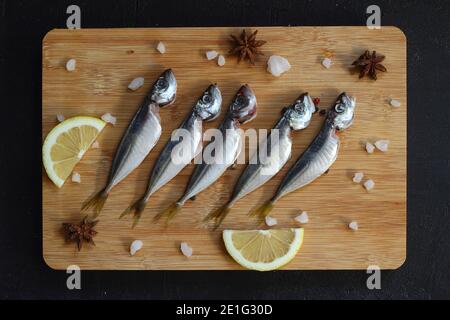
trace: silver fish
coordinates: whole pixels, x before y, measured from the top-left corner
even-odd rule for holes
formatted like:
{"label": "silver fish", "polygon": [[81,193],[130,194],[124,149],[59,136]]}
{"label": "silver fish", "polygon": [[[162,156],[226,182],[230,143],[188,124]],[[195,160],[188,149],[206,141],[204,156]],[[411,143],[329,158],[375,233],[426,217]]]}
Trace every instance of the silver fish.
{"label": "silver fish", "polygon": [[283,114],[272,130],[277,130],[278,136],[275,136],[270,133],[265,140],[260,143],[259,150],[251,158],[247,166],[242,173],[235,186],[230,199],[225,205],[207,216],[203,221],[215,220],[214,229],[218,227],[229,212],[231,208],[237,201],[258,188],[264,184],[277,174],[284,166],[291,156],[292,146],[291,131],[304,129],[309,125],[313,114],[317,111],[314,103],[308,93],[304,93],[291,105],[284,109]]}
{"label": "silver fish", "polygon": [[224,119],[219,128],[222,134],[223,140],[216,146],[214,159],[220,158],[220,160],[209,163],[205,162],[205,153],[206,147],[203,152],[203,162],[196,165],[184,194],[179,200],[163,212],[159,214],[155,217],[156,220],[164,216],[169,220],[174,217],[188,199],[192,198],[212,184],[223,175],[227,168],[234,164],[240,153],[242,145],[242,138],[239,130],[239,126],[252,120],[256,115],[256,111],[257,105],[256,98],[250,86],[244,85],[238,91]]}
{"label": "silver fish", "polygon": [[108,180],[105,187],[86,201],[82,208],[82,212],[92,207],[94,208],[94,217],[98,216],[102,209],[110,191],[120,182],[128,176],[133,170],[139,166],[159,140],[162,131],[159,114],[159,108],[172,104],[175,100],[176,96],[177,84],[175,77],[171,69],[166,69],[159,77],[153,85],[150,91],[141,104],[130,123],[124,134],[116,152],[110,171]]}
{"label": "silver fish", "polygon": [[326,119],[319,133],[304,152],[297,160],[284,177],[275,194],[271,199],[263,205],[252,212],[251,215],[259,215],[261,219],[268,215],[276,202],[285,195],[307,185],[325,173],[337,159],[340,143],[339,137],[336,135],[336,131],[341,131],[346,129],[351,126],[354,118],[354,112],[356,104],[355,98],[348,96],[345,92],[340,94],[332,108],[328,111]]}
{"label": "silver fish", "polygon": [[[137,224],[151,195],[172,179],[188,164],[196,157],[201,150],[202,136],[202,121],[211,121],[217,118],[220,113],[222,101],[221,93],[217,85],[210,85],[207,89],[197,101],[191,112],[183,122],[178,131],[175,132],[166,144],[155,163],[149,181],[147,189],[144,195],[122,213],[121,218],[126,215],[132,213],[134,217],[133,227]],[[182,156],[178,156],[178,151],[183,151]],[[179,137],[175,136],[179,133]]]}

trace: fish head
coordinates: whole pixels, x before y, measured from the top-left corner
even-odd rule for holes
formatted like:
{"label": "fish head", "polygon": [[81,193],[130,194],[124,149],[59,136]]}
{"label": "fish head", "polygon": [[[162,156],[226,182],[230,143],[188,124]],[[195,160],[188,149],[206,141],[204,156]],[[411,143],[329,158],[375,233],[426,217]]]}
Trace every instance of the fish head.
{"label": "fish head", "polygon": [[310,123],[312,116],[316,111],[315,105],[312,99],[308,93],[304,93],[290,106],[286,109],[285,116],[289,122],[290,127],[294,130],[300,130],[306,128]]}
{"label": "fish head", "polygon": [[344,92],[339,95],[334,105],[330,111],[330,115],[332,118],[333,123],[337,130],[343,130],[351,126],[354,118],[354,112],[356,104],[356,100],[353,96],[349,96]]}
{"label": "fish head", "polygon": [[172,69],[167,69],[158,78],[153,85],[151,92],[151,100],[157,104],[162,107],[170,104],[174,102],[176,97],[177,86],[177,82]]}
{"label": "fish head", "polygon": [[216,84],[211,84],[198,100],[194,108],[195,113],[203,120],[208,121],[214,120],[220,113],[222,101],[222,97],[221,92]]}
{"label": "fish head", "polygon": [[242,124],[246,123],[250,121],[256,117],[257,105],[256,97],[253,91],[248,84],[241,86],[241,87],[235,96],[231,104],[229,109],[229,113],[233,119]]}

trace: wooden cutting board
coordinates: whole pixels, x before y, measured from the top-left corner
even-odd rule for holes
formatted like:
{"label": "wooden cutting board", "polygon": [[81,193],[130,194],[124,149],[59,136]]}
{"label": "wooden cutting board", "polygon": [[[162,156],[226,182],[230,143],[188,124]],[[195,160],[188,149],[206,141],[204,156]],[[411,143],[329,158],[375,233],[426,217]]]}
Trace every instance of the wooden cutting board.
{"label": "wooden cutting board", "polygon": [[[183,191],[194,166],[190,165],[152,197],[138,227],[132,230],[130,219],[119,220],[118,216],[131,202],[144,192],[153,163],[172,132],[189,112],[196,99],[210,83],[218,83],[223,94],[223,111],[221,117],[204,127],[211,128],[218,126],[228,105],[240,85],[248,82],[254,90],[259,101],[257,118],[242,128],[270,129],[279,117],[281,109],[305,91],[321,99],[320,107],[328,107],[340,92],[345,91],[357,97],[356,117],[352,127],[341,134],[342,144],[339,157],[328,173],[306,187],[290,194],[278,202],[272,214],[278,219],[278,227],[299,227],[293,218],[303,210],[308,212],[310,221],[305,227],[304,245],[299,254],[284,269],[365,269],[370,265],[377,265],[384,269],[394,269],[402,265],[406,256],[406,37],[400,30],[394,27],[384,27],[380,30],[370,30],[364,27],[259,27],[258,37],[268,42],[263,48],[264,55],[253,66],[243,63],[237,64],[237,59],[226,54],[230,48],[229,34],[239,34],[242,28],[164,28],[53,30],[43,38],[43,85],[42,138],[57,124],[56,115],[63,114],[66,118],[78,115],[100,116],[108,112],[117,117],[117,124],[106,128],[99,139],[100,148],[88,151],[75,170],[81,174],[81,185],[69,181],[60,189],[56,188],[43,171],[43,254],[48,266],[61,270],[74,263],[83,269],[188,270],[243,269],[227,255],[221,239],[221,230],[213,231],[199,227],[199,223],[206,214],[225,203],[244,166],[229,170],[217,182],[188,203],[168,228],[161,223],[153,223],[152,218],[176,200]],[[96,247],[86,247],[78,253],[74,244],[65,244],[61,231],[61,223],[81,221],[80,207],[85,200],[104,185],[119,140],[141,101],[155,79],[164,69],[172,67],[178,80],[177,103],[161,111],[163,133],[159,142],[141,166],[113,190],[104,208],[97,228]],[[258,228],[257,222],[246,215],[250,210],[269,198],[290,166],[316,135],[324,118],[316,115],[308,129],[293,134],[293,156],[282,172],[261,188],[238,202],[223,224],[223,228],[240,229]],[[384,64],[389,72],[380,75],[378,81],[358,79],[358,75],[350,72],[349,66],[366,48],[387,56]],[[266,72],[266,60],[272,54],[285,56],[293,67],[278,79]],[[364,142],[390,139],[389,151],[366,154]],[[356,170],[375,181],[375,188],[369,192],[351,180]],[[222,67],[204,57],[207,50],[215,50],[226,55],[226,64]],[[127,90],[128,83],[137,76],[145,76],[145,85],[135,93]],[[129,257],[129,245],[135,239],[141,239],[145,246],[135,257]],[[184,240],[193,248],[193,256],[189,259],[180,254],[179,245]],[[321,63],[327,49],[334,53],[333,66],[326,70]],[[65,62],[71,58],[77,59],[77,70],[72,72],[65,71]],[[162,55],[154,49],[160,40],[166,44],[167,52]],[[393,108],[388,104],[389,97],[401,101],[401,108]],[[347,227],[352,219],[358,222],[359,230],[355,232]]]}

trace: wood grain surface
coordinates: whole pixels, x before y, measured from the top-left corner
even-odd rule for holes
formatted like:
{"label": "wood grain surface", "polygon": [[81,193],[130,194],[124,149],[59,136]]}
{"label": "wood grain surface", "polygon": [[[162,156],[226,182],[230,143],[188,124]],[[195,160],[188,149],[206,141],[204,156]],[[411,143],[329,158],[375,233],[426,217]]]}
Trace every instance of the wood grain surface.
{"label": "wood grain surface", "polygon": [[[221,239],[221,230],[213,231],[198,226],[205,214],[225,203],[244,165],[228,170],[218,181],[187,204],[168,228],[152,221],[153,216],[174,202],[183,192],[193,167],[189,165],[173,180],[151,197],[140,223],[135,229],[131,229],[131,219],[119,220],[118,216],[134,200],[144,192],[152,166],[162,147],[190,110],[196,99],[211,82],[217,82],[222,92],[225,111],[240,84],[249,83],[255,92],[258,100],[258,117],[242,128],[269,129],[279,117],[281,108],[290,103],[301,93],[307,91],[314,97],[321,97],[321,107],[328,107],[340,92],[345,91],[357,97],[356,117],[353,126],[340,135],[342,143],[338,159],[327,174],[306,187],[290,194],[279,201],[273,211],[280,227],[300,226],[292,219],[303,210],[308,212],[311,221],[305,226],[305,238],[303,247],[297,257],[283,269],[365,269],[370,265],[377,265],[384,269],[395,269],[405,261],[406,251],[406,38],[398,28],[390,27],[370,31],[364,27],[259,27],[258,37],[268,42],[263,48],[265,56],[259,58],[254,66],[237,62],[236,58],[226,55],[226,63],[222,68],[205,58],[205,51],[214,49],[225,55],[231,47],[227,36],[243,28],[165,28],[53,30],[43,39],[43,89],[42,138],[57,124],[56,114],[64,114],[66,118],[78,115],[100,116],[108,111],[117,118],[117,124],[106,128],[99,139],[100,148],[88,151],[75,170],[81,174],[81,185],[68,181],[60,190],[43,174],[43,256],[48,265],[56,269],[63,269],[72,264],[88,269],[112,270],[131,269],[196,270],[243,269],[227,255]],[[164,69],[172,67],[178,80],[177,102],[161,111],[163,133],[159,142],[141,166],[111,192],[97,226],[96,247],[86,247],[79,253],[73,244],[66,244],[61,233],[61,223],[81,221],[80,207],[85,200],[104,185],[118,143],[134,112],[155,79]],[[258,228],[257,222],[246,215],[249,211],[270,197],[288,168],[309,144],[321,126],[324,118],[316,115],[308,129],[293,134],[293,157],[281,172],[265,185],[237,203],[223,224],[222,228],[239,229]],[[389,73],[379,75],[379,80],[360,79],[348,69],[350,65],[366,48],[387,56],[384,64]],[[266,72],[266,59],[273,54],[285,56],[293,67],[278,79]],[[364,142],[387,139],[391,141],[388,152],[365,153]],[[375,181],[375,187],[370,193],[350,179],[357,170]],[[145,76],[145,86],[135,92],[127,90],[128,83],[137,76]],[[129,257],[129,245],[135,239],[141,239],[145,246],[135,257]],[[321,62],[326,50],[334,52],[333,65],[329,70],[322,67]],[[184,257],[178,249],[182,241],[187,241],[194,251],[191,258]],[[75,73],[65,71],[65,62],[72,57],[78,61]],[[160,40],[166,44],[167,51],[163,56],[154,49]],[[402,104],[400,108],[392,108],[387,101],[396,97]],[[348,222],[357,220],[360,228],[355,232],[348,229]],[[216,128],[224,115],[223,115],[204,128]]]}

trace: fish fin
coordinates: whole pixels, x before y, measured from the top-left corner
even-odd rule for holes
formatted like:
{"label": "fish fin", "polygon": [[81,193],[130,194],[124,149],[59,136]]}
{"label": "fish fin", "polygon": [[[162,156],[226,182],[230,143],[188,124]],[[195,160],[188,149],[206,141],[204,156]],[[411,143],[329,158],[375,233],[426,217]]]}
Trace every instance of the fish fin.
{"label": "fish fin", "polygon": [[156,215],[153,220],[156,221],[163,217],[166,217],[166,224],[168,224],[173,217],[180,211],[182,206],[177,202],[175,202],[165,210],[162,212]]}
{"label": "fish fin", "polygon": [[125,210],[123,212],[120,216],[119,219],[120,219],[127,215],[131,214],[133,215],[134,221],[132,227],[133,228],[137,225],[139,221],[146,206],[146,202],[144,198],[141,198],[134,203]]}
{"label": "fish fin", "polygon": [[104,188],[89,198],[83,205],[81,209],[81,213],[87,210],[92,207],[94,210],[94,214],[93,218],[96,218],[100,213],[107,199],[109,194],[106,190],[106,188]]}
{"label": "fish fin", "polygon": [[265,217],[269,215],[270,212],[273,208],[273,202],[271,201],[269,201],[262,205],[263,206],[258,207],[250,212],[249,215],[252,216],[258,216],[261,220],[265,219]]}
{"label": "fish fin", "polygon": [[208,214],[202,221],[206,223],[212,220],[214,220],[213,230],[215,230],[220,226],[222,222],[231,210],[231,206],[228,204],[223,205],[223,206]]}

